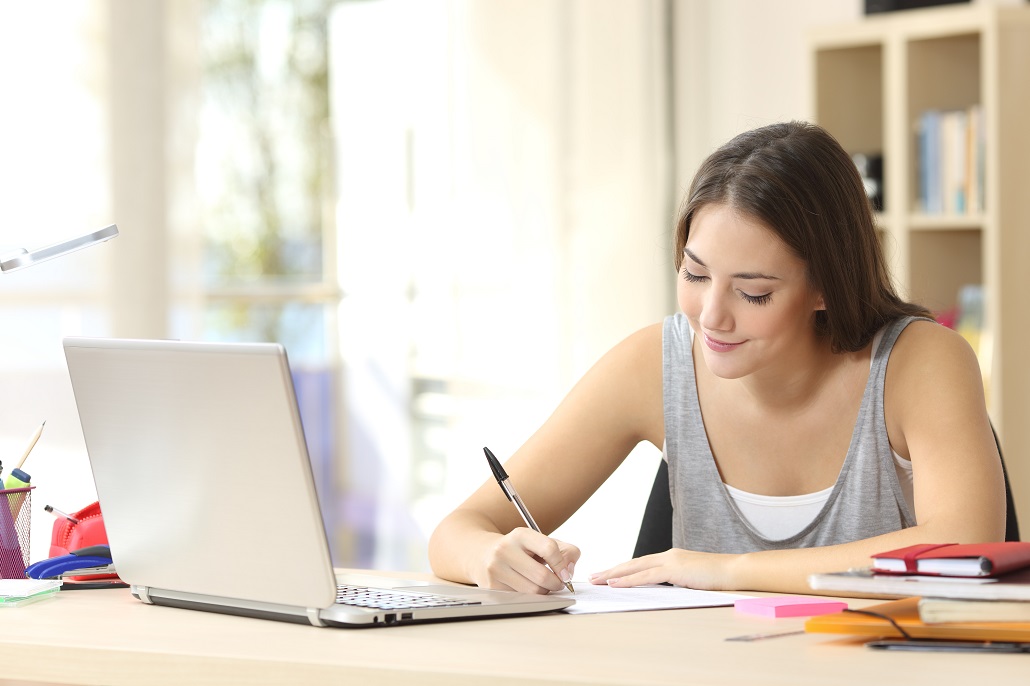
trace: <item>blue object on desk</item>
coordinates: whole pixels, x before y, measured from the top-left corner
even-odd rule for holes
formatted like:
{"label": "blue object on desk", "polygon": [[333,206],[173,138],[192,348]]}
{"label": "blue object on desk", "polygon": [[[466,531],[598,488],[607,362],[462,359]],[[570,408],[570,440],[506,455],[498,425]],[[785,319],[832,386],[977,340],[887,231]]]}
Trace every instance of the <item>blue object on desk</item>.
{"label": "blue object on desk", "polygon": [[114,573],[114,569],[109,546],[103,545],[96,545],[74,551],[67,555],[47,559],[31,564],[26,569],[26,575],[31,578],[40,579],[48,579],[57,578],[75,572],[86,574],[103,573]]}

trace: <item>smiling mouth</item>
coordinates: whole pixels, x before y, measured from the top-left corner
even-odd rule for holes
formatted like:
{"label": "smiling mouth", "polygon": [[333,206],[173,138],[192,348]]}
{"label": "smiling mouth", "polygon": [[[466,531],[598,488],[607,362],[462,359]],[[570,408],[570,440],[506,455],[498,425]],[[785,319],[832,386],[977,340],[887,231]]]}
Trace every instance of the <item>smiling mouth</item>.
{"label": "smiling mouth", "polygon": [[703,334],[704,339],[707,346],[714,351],[719,352],[728,352],[743,344],[743,341],[735,343],[731,343],[722,341],[712,338],[706,334]]}

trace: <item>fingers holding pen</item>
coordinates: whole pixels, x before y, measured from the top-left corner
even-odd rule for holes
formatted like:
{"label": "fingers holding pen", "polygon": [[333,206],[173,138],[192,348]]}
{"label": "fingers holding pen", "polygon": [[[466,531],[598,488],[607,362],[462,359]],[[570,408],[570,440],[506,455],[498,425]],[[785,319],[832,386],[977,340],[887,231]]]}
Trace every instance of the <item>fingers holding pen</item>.
{"label": "fingers holding pen", "polygon": [[526,528],[518,528],[499,538],[489,552],[483,572],[485,578],[476,581],[479,585],[540,594],[563,590],[563,581],[571,580],[575,562],[579,559],[580,551],[576,546],[555,540]]}
{"label": "fingers holding pen", "polygon": [[527,528],[517,528],[505,537],[511,541],[515,549],[511,557],[513,569],[541,589],[547,589],[538,592],[562,591],[565,582],[571,580],[573,570],[569,568],[578,560],[580,553],[578,548],[551,538]]}
{"label": "fingers holding pen", "polygon": [[556,578],[563,586],[572,581],[575,564],[581,554],[579,549],[575,546],[527,529],[515,530],[525,532],[517,535],[528,537],[527,549],[533,554],[537,562],[546,565],[551,573],[551,578]]}
{"label": "fingers holding pen", "polygon": [[526,567],[524,556],[515,556],[516,568],[525,573],[527,577],[538,583],[541,588],[555,590],[549,580],[543,583],[536,581],[540,574],[538,567],[540,562],[550,567],[551,575],[565,587],[574,592],[571,582],[573,570],[569,567],[578,560],[580,554],[578,548],[550,539],[544,535],[510,480],[503,466],[489,448],[484,447],[484,454],[499,486],[506,497],[515,507],[528,528],[527,530],[516,529],[507,536],[518,536],[524,539],[523,551],[533,555],[538,566]]}

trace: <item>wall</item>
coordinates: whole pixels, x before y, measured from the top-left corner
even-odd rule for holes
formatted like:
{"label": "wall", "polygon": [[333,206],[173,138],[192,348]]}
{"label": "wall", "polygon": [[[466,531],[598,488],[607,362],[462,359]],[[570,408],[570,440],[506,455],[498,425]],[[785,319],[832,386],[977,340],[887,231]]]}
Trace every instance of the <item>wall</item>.
{"label": "wall", "polygon": [[805,33],[815,26],[852,21],[863,17],[863,0],[791,0],[772,2],[749,0],[674,0],[674,46],[677,181],[682,189],[686,188],[696,168],[708,153],[741,131],[777,121],[809,118],[809,60]]}

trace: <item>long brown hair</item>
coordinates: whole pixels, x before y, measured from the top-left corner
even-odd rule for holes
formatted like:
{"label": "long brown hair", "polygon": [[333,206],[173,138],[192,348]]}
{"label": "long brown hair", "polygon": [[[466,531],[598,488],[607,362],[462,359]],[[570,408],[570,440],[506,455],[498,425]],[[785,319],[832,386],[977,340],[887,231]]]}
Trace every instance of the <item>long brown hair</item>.
{"label": "long brown hair", "polygon": [[893,287],[873,219],[872,209],[855,165],[837,141],[825,129],[805,121],[774,124],[740,134],[709,156],[698,169],[681,209],[675,236],[675,265],[679,271],[692,220],[701,207],[713,203],[726,204],[768,226],[806,265],[811,285],[822,294],[827,309],[815,313],[816,334],[827,337],[834,352],[857,351],[864,347],[884,324],[906,315],[933,317],[925,307],[902,300]]}

